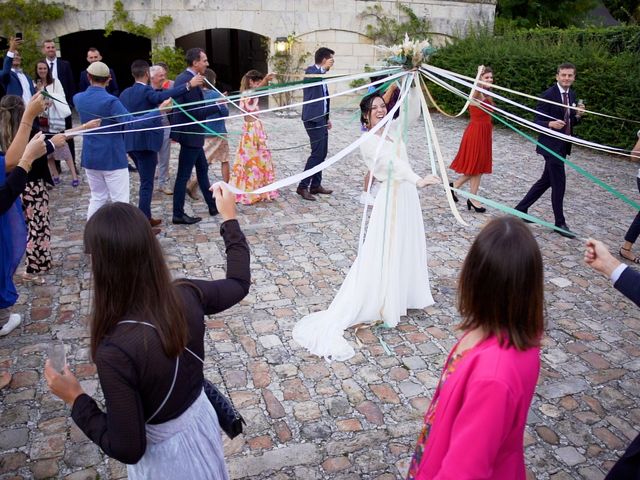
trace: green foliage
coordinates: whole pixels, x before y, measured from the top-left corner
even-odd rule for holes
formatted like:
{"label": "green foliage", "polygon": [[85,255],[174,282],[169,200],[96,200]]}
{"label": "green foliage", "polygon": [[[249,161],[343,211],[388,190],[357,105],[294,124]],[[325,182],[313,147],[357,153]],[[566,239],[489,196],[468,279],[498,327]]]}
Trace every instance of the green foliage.
{"label": "green foliage", "polygon": [[631,24],[640,24],[640,3],[636,0],[603,0],[603,2],[613,17],[619,21]]}
{"label": "green foliage", "polygon": [[[370,79],[366,78],[363,78],[359,79],[353,80],[349,83],[349,87],[354,88],[362,86],[368,83],[370,83]],[[365,64],[364,68],[364,72],[372,72],[375,70],[367,64]]]}
{"label": "green foliage", "polygon": [[122,0],[115,0],[112,19],[108,21],[105,27],[104,37],[108,37],[114,30],[119,30],[150,39],[155,39],[160,35],[173,20],[171,16],[167,16],[153,17],[153,25],[150,27],[143,24],[138,24],[129,18],[129,13],[125,9]]}
{"label": "green foliage", "polygon": [[[617,27],[604,29],[573,29],[565,31],[551,30],[512,32],[496,38],[486,32],[478,32],[438,50],[431,60],[431,64],[473,77],[479,64],[492,66],[496,84],[529,94],[537,96],[555,82],[556,66],[568,60],[577,66],[577,79],[574,85],[579,98],[584,99],[588,109],[631,120],[638,120],[637,101],[640,96],[640,84],[637,80],[640,62],[640,27]],[[599,143],[630,149],[633,144],[639,125],[635,123],[587,115],[574,131],[579,137]],[[465,101],[430,82],[429,87],[439,105],[449,112],[458,111]],[[500,107],[531,120],[533,115],[522,110],[500,104]],[[531,107],[535,107],[535,102],[522,97],[496,92]]]}
{"label": "green foliage", "polygon": [[496,17],[512,21],[514,26],[522,28],[533,28],[537,26],[548,27],[566,27],[574,25],[582,25],[588,13],[598,5],[598,0],[498,0],[496,10]]}
{"label": "green foliage", "polygon": [[23,32],[23,42],[20,51],[22,58],[22,66],[25,71],[32,75],[36,61],[43,56],[41,52],[40,43],[43,39],[40,34],[40,28],[43,24],[60,19],[64,16],[65,9],[69,10],[73,8],[60,3],[36,0],[6,0],[0,4],[0,35],[6,38],[12,38],[16,32]]}
{"label": "green foliage", "polygon": [[[276,73],[278,83],[284,83],[299,80],[299,76],[310,53],[302,50],[301,43],[294,33],[287,35],[287,45],[286,52],[282,53],[277,52],[269,56],[268,61],[271,66],[272,71]],[[294,91],[278,93],[275,97],[278,106],[290,105],[293,99]]]}
{"label": "green foliage", "polygon": [[166,46],[162,47],[154,47],[151,53],[152,63],[165,62],[169,68],[168,75],[169,78],[174,78],[186,68],[185,53],[181,48],[172,46]]}
{"label": "green foliage", "polygon": [[372,23],[366,24],[366,35],[375,42],[382,45],[389,46],[402,43],[406,33],[413,40],[419,41],[428,39],[433,32],[429,31],[431,26],[429,20],[425,17],[418,17],[409,6],[399,3],[398,8],[401,14],[400,19],[396,18],[386,13],[381,4],[378,3],[367,7],[363,12],[359,14],[360,18],[366,19]]}

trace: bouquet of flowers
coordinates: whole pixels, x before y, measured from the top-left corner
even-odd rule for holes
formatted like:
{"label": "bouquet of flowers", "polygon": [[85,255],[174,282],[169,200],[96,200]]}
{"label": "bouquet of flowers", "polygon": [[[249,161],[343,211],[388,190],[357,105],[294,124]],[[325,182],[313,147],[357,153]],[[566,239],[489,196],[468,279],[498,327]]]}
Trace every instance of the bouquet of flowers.
{"label": "bouquet of flowers", "polygon": [[427,61],[428,57],[435,52],[435,49],[428,40],[418,41],[411,41],[405,32],[405,38],[402,44],[395,45],[390,47],[382,46],[376,46],[377,49],[388,55],[384,60],[390,65],[397,65],[407,69],[418,67],[423,63]]}

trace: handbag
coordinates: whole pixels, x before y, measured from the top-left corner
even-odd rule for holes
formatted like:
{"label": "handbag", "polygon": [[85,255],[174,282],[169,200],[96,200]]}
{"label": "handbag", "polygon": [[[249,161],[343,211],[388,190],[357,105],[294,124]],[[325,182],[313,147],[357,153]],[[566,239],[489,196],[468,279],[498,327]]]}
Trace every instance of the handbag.
{"label": "handbag", "polygon": [[[243,430],[243,425],[247,425],[244,419],[235,407],[232,401],[219,391],[217,387],[211,382],[205,378],[203,381],[203,390],[214,409],[218,418],[220,428],[232,439],[239,435]],[[147,423],[159,413],[173,391],[177,375],[179,363],[179,358],[177,358],[173,381],[169,391],[162,403],[154,413],[147,421]],[[156,328],[153,324],[130,320],[123,320],[118,323],[142,324],[154,328]],[[186,346],[185,349],[204,364],[204,360],[197,355]],[[225,389],[228,390],[223,376],[218,367]]]}

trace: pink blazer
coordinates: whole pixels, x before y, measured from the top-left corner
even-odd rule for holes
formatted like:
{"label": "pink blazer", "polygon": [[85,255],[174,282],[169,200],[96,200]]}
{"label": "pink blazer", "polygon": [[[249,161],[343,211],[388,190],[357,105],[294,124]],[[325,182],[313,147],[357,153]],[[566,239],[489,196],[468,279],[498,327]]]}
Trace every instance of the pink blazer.
{"label": "pink blazer", "polygon": [[519,351],[514,348],[500,348],[496,337],[492,336],[479,343],[465,354],[454,372],[447,379],[440,392],[440,398],[416,479],[459,480],[471,479],[526,480],[523,444],[524,428],[537,381],[540,367],[540,348],[531,348],[525,351]]}

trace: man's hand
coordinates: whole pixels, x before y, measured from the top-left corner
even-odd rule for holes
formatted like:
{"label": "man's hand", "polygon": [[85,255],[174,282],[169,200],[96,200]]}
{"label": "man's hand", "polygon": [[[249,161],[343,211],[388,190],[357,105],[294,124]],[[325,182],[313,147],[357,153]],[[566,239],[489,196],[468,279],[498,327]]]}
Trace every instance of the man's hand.
{"label": "man's hand", "polygon": [[62,147],[66,142],[66,137],[63,133],[59,133],[50,138],[50,140],[56,148],[56,149]]}
{"label": "man's hand", "polygon": [[172,108],[172,98],[170,98],[164,101],[159,105],[159,109],[162,111],[167,110],[171,110]]}
{"label": "man's hand", "polygon": [[23,40],[18,39],[14,38],[10,38],[9,43],[9,51],[15,53],[17,52],[22,45],[23,41]]}
{"label": "man's hand", "polygon": [[600,272],[609,277],[610,277],[613,272],[621,263],[612,256],[605,245],[600,241],[589,238],[587,241],[585,246],[584,261],[593,269]]}
{"label": "man's hand", "polygon": [[194,88],[199,87],[203,85],[205,80],[205,77],[199,74],[196,74],[189,82],[190,88]]}
{"label": "man's hand", "polygon": [[548,127],[555,130],[560,130],[564,129],[566,124],[565,123],[563,120],[555,120],[550,122],[549,121]]}

